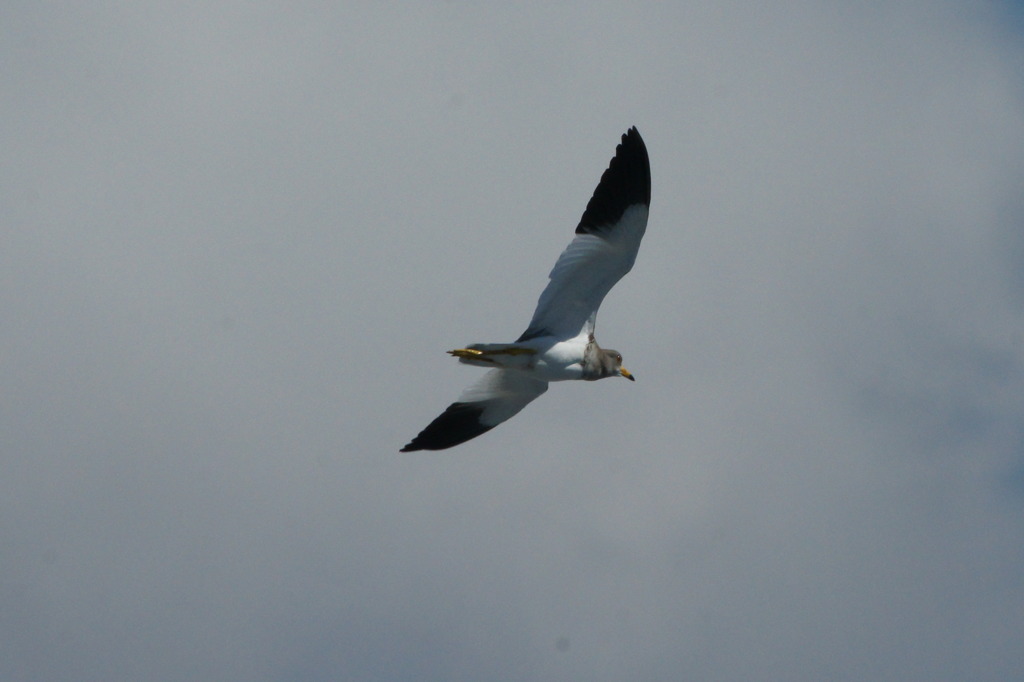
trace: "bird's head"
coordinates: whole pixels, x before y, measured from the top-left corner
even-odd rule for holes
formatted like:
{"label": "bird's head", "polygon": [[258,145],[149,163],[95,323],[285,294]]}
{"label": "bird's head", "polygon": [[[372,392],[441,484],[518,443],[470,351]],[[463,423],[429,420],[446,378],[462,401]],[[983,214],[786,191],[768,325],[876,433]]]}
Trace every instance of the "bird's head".
{"label": "bird's head", "polygon": [[610,349],[602,349],[602,373],[602,377],[621,376],[635,382],[633,375],[622,366],[622,356],[618,351]]}

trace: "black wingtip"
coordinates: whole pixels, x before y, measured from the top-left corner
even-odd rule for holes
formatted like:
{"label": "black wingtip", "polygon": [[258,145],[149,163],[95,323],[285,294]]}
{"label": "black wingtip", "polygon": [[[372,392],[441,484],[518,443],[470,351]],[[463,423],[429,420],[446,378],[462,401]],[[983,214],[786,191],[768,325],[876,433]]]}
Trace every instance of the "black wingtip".
{"label": "black wingtip", "polygon": [[649,158],[645,144],[635,125],[624,134],[614,156],[596,188],[576,229],[577,235],[599,232],[602,227],[616,224],[628,207],[641,204],[649,207],[651,195],[651,176]]}
{"label": "black wingtip", "polygon": [[452,404],[407,445],[401,448],[400,452],[409,452],[423,450],[442,450],[458,445],[474,438],[492,429],[495,425],[486,425],[479,422],[484,409],[478,404],[457,402]]}

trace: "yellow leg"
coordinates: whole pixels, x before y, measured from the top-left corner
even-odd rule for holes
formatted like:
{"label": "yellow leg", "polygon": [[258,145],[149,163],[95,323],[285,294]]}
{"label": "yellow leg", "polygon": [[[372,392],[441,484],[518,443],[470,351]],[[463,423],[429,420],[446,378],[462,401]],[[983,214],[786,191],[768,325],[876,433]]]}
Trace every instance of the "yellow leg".
{"label": "yellow leg", "polygon": [[459,349],[448,351],[447,352],[455,357],[473,359],[485,359],[484,356],[499,355],[533,355],[538,352],[534,349],[519,347],[508,347],[492,350],[466,349]]}
{"label": "yellow leg", "polygon": [[496,351],[495,354],[520,355],[534,355],[538,352],[534,349],[519,347],[513,347]]}

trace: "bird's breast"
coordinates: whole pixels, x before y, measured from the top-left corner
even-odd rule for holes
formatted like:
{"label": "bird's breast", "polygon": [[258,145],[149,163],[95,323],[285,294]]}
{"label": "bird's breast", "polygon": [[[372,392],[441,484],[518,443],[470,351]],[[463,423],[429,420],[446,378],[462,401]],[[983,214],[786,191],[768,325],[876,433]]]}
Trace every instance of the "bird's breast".
{"label": "bird's breast", "polygon": [[531,370],[537,378],[546,381],[555,381],[574,380],[583,378],[583,364],[588,341],[586,336],[563,341],[542,342],[538,344],[538,353],[532,357]]}

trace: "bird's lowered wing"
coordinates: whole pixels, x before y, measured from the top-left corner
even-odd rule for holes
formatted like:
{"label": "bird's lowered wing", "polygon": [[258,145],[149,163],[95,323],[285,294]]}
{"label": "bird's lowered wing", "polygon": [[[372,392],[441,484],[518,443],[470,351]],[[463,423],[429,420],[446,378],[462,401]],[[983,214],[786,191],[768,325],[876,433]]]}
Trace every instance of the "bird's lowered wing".
{"label": "bird's lowered wing", "polygon": [[484,433],[518,413],[528,404],[546,391],[549,383],[532,378],[517,370],[493,369],[463,391],[458,400],[450,406],[407,445],[400,450],[404,452],[423,450],[441,450],[463,443]]}

